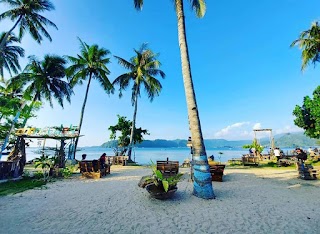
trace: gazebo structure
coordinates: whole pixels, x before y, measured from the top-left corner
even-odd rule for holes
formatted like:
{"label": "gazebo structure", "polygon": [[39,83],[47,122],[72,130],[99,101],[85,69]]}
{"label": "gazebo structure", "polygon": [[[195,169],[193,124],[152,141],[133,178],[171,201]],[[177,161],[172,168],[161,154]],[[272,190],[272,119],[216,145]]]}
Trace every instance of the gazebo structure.
{"label": "gazebo structure", "polygon": [[67,145],[66,141],[69,140],[68,154],[68,159],[74,159],[74,143],[76,138],[79,137],[78,130],[78,126],[62,127],[52,127],[40,129],[41,128],[27,128],[17,129],[15,133],[17,137],[15,144],[12,150],[8,156],[7,161],[0,161],[0,179],[6,179],[9,177],[15,178],[21,176],[23,172],[23,169],[26,163],[26,154],[25,145],[26,147],[25,139],[36,139],[41,140],[52,139],[56,140],[60,142],[60,148],[56,151],[56,155],[58,159],[59,168],[64,168],[65,164],[66,155],[66,151],[65,149]]}

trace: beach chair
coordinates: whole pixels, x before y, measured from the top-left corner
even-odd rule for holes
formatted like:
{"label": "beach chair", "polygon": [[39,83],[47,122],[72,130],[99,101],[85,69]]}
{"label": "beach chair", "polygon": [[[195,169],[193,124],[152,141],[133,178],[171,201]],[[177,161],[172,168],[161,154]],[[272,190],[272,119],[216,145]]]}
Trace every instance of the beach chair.
{"label": "beach chair", "polygon": [[209,162],[210,172],[211,176],[211,180],[214,181],[222,182],[223,180],[223,175],[225,167],[225,165],[223,164],[216,164],[216,162]]}
{"label": "beach chair", "polygon": [[110,165],[106,164],[107,165],[103,168],[100,167],[100,161],[98,160],[84,160],[79,162],[80,173],[81,173],[83,177],[88,178],[92,178],[97,179],[107,175],[108,174],[110,174]]}
{"label": "beach chair", "polygon": [[157,170],[161,171],[162,175],[166,177],[170,176],[177,175],[179,171],[179,161],[169,161],[168,157],[166,161],[157,161]]}

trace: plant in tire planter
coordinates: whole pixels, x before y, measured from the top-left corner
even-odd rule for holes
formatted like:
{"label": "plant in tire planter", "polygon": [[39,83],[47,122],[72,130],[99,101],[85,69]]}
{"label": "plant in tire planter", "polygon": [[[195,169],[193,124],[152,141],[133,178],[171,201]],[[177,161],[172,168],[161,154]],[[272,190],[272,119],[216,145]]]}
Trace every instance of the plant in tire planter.
{"label": "plant in tire planter", "polygon": [[145,183],[145,186],[147,190],[151,195],[152,196],[158,199],[165,199],[171,197],[173,194],[177,189],[177,184],[180,180],[183,174],[179,173],[175,175],[169,176],[168,177],[163,175],[160,170],[157,170],[156,166],[152,161],[152,175],[143,178]]}

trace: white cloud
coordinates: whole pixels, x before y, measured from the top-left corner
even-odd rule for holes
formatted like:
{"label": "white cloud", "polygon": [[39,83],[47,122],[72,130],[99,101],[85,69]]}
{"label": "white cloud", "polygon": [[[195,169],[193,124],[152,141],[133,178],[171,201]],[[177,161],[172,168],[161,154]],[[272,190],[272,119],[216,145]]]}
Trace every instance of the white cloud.
{"label": "white cloud", "polygon": [[262,127],[261,123],[256,123],[253,125],[253,129],[261,129],[262,128],[261,125]]}
{"label": "white cloud", "polygon": [[216,138],[235,139],[240,139],[244,137],[248,137],[248,131],[243,130],[249,127],[248,126],[250,125],[250,122],[239,122],[228,126],[215,133],[214,136]]}
{"label": "white cloud", "polygon": [[[254,137],[254,129],[262,129],[262,124],[260,123],[252,123],[248,121],[246,122],[240,122],[232,124],[220,130],[214,134],[214,138],[220,138],[228,140],[240,140],[253,139]],[[273,129],[272,134],[274,135],[284,133],[295,132],[299,132],[303,131],[299,128],[293,125],[288,125],[284,127],[277,129]],[[263,131],[259,132],[256,132],[256,137],[259,139],[266,137],[270,137],[270,132],[268,131]]]}

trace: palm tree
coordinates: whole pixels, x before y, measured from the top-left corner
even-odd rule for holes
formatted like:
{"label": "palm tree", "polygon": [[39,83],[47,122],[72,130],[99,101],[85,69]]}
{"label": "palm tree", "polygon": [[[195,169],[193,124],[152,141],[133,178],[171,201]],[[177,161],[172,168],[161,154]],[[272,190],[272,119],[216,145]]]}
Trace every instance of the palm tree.
{"label": "palm tree", "polygon": [[[113,87],[109,80],[107,76],[110,72],[106,65],[110,62],[110,58],[106,57],[111,53],[109,51],[103,48],[99,48],[99,46],[95,44],[91,46],[83,42],[79,38],[81,54],[76,56],[78,57],[67,56],[69,60],[72,64],[66,71],[67,75],[69,78],[71,86],[73,87],[78,84],[82,85],[84,80],[89,79],[87,85],[85,96],[81,112],[79,127],[79,135],[80,135],[83,119],[86,104],[88,96],[89,89],[92,78],[96,78],[103,88],[108,94],[113,91]],[[79,138],[76,138],[74,149],[74,157],[75,155]]]}
{"label": "palm tree", "polygon": [[[189,126],[191,133],[193,148],[193,152],[192,156],[193,158],[194,186],[193,195],[206,199],[211,199],[215,197],[212,186],[210,170],[208,163],[206,152],[204,144],[200,121],[193,84],[191,72],[189,56],[187,44],[183,0],[174,0],[174,4],[176,12],[178,24],[178,33],[180,50],[182,67],[182,71],[185,91],[187,104],[189,122]],[[190,0],[191,5],[196,14],[199,18],[203,17],[206,11],[206,7],[205,0]],[[134,0],[134,5],[137,10],[141,10],[143,5],[144,0]]]}
{"label": "palm tree", "polygon": [[[64,97],[70,103],[70,97],[73,92],[70,85],[62,79],[65,77],[65,70],[66,60],[60,56],[52,55],[45,55],[43,60],[39,61],[35,56],[29,56],[29,62],[22,73],[11,79],[11,85],[18,84],[24,87],[24,98],[31,100],[29,112],[31,111],[36,101],[42,102],[43,99],[49,102],[51,107],[53,107],[52,99],[56,99],[62,108],[63,106]],[[24,124],[26,124],[26,120]]]}
{"label": "palm tree", "polygon": [[47,38],[52,41],[51,37],[44,27],[48,25],[52,26],[57,29],[57,26],[52,22],[38,13],[50,11],[55,9],[53,5],[50,0],[0,0],[0,3],[4,3],[8,5],[13,8],[1,14],[0,15],[0,21],[4,19],[16,20],[16,21],[12,28],[5,34],[4,39],[0,44],[0,51],[3,48],[7,38],[16,27],[19,26],[19,38],[21,39],[25,32],[25,31],[29,31],[33,39],[39,43],[43,40],[43,36]]}
{"label": "palm tree", "polygon": [[[0,50],[0,81],[4,81],[4,69],[5,69],[9,72],[10,76],[12,76],[12,72],[16,74],[17,74],[20,69],[19,59],[19,55],[20,57],[24,57],[24,49],[18,46],[16,46],[10,45],[14,42],[19,42],[18,38],[16,37],[12,34],[10,34],[4,43],[4,46],[2,50]],[[3,33],[0,34],[0,45],[4,39],[5,35],[4,31]]]}
{"label": "palm tree", "polygon": [[301,50],[302,48],[302,64],[301,69],[304,70],[311,61],[315,66],[316,62],[320,62],[320,27],[317,22],[313,22],[310,29],[302,32],[297,40],[293,41],[291,45],[291,47],[298,45]]}
{"label": "palm tree", "polygon": [[[38,60],[33,56],[29,56],[29,63],[26,67],[22,73],[14,77],[10,81],[12,86],[19,85],[24,87],[24,99],[32,101],[29,108],[27,115],[28,117],[32,110],[33,106],[36,101],[40,101],[40,102],[44,99],[49,102],[51,107],[53,106],[52,101],[53,98],[57,100],[59,104],[63,107],[63,101],[65,97],[69,103],[72,92],[71,86],[65,81],[63,79],[65,76],[65,68],[66,60],[58,56],[52,55],[45,55],[43,62]],[[12,120],[12,125],[3,144],[1,153],[5,149],[7,142],[15,124],[19,118],[20,114],[26,103],[25,100],[21,105],[20,109],[17,113],[13,121]],[[27,119],[27,117],[22,125],[25,126]]]}
{"label": "palm tree", "polygon": [[159,69],[161,63],[157,60],[158,54],[154,54],[151,50],[147,48],[146,44],[143,44],[139,50],[134,50],[136,55],[130,59],[130,62],[122,58],[115,56],[119,64],[130,71],[121,75],[114,80],[113,84],[117,84],[121,87],[119,89],[120,93],[119,96],[122,97],[122,90],[125,90],[129,85],[131,80],[133,82],[132,91],[132,95],[131,100],[134,107],[134,111],[132,125],[131,130],[129,147],[128,152],[129,161],[131,161],[131,155],[134,138],[135,125],[136,119],[138,99],[139,96],[142,84],[147,94],[150,101],[153,101],[154,97],[159,95],[162,88],[161,83],[154,76],[159,75],[163,78],[165,77],[165,73]]}

